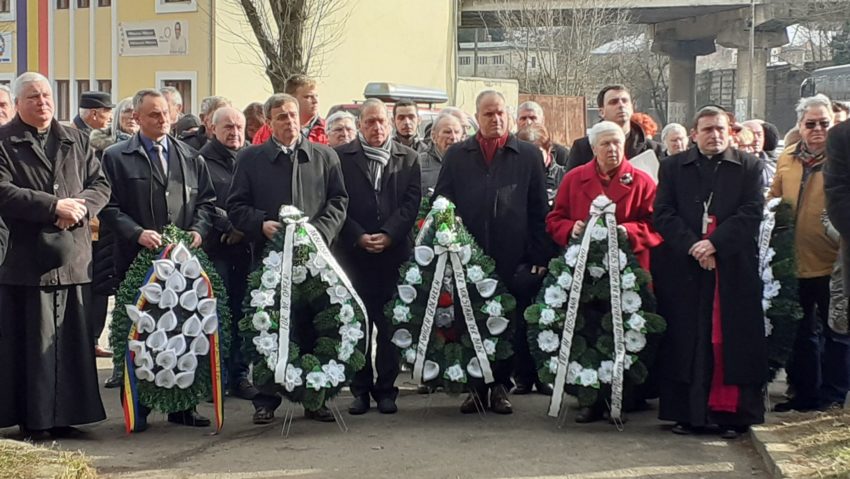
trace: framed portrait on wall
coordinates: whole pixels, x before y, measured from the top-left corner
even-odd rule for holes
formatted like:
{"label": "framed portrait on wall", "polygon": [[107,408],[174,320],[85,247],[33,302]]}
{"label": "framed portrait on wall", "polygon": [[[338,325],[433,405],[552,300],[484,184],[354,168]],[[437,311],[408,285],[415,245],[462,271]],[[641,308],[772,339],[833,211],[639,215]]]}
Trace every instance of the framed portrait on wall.
{"label": "framed portrait on wall", "polygon": [[156,0],[155,9],[156,13],[193,12],[198,10],[197,0]]}

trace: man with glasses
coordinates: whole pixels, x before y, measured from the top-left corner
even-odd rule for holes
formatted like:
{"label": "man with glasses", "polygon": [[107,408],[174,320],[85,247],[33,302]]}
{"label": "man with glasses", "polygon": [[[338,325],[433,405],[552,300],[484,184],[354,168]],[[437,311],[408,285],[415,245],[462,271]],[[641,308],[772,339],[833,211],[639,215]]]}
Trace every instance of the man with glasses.
{"label": "man with glasses", "polygon": [[328,146],[334,148],[348,143],[354,140],[357,134],[357,129],[355,125],[356,118],[351,113],[344,111],[339,111],[334,113],[327,118],[328,140]]}
{"label": "man with glasses", "polygon": [[803,317],[799,324],[792,355],[792,360],[787,369],[789,381],[796,392],[791,400],[775,405],[776,412],[821,410],[843,405],[847,393],[850,388],[850,336],[837,334],[830,329],[828,322],[830,295],[830,278],[838,253],[838,242],[828,236],[822,218],[826,205],[823,168],[827,161],[827,130],[832,126],[833,114],[830,99],[823,95],[801,99],[797,107],[798,125],[803,140],[786,148],[778,160],[777,169],[768,198],[781,198],[795,208],[795,254],[799,296]]}

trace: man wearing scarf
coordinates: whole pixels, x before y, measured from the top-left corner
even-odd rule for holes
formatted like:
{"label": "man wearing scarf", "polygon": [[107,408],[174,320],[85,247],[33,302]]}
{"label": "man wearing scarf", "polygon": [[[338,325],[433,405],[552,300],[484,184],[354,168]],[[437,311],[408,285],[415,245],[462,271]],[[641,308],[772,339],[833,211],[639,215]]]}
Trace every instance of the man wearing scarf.
{"label": "man wearing scarf", "polygon": [[776,405],[774,410],[778,412],[826,409],[836,405],[842,406],[850,385],[850,336],[834,333],[827,324],[830,298],[829,284],[833,266],[838,256],[838,242],[829,237],[821,219],[826,207],[823,169],[826,159],[827,130],[832,126],[833,115],[830,100],[821,94],[813,97],[801,99],[797,107],[798,123],[802,141],[787,148],[778,159],[777,168],[768,198],[781,198],[792,206],[795,212],[794,246],[798,284],[799,300],[803,313],[795,339],[792,360],[787,369],[789,381],[795,392],[791,400]]}
{"label": "man wearing scarf", "polygon": [[653,277],[659,312],[667,321],[667,335],[661,353],[660,419],[677,422],[672,431],[677,434],[689,434],[710,425],[719,425],[724,438],[734,438],[754,424],[763,423],[764,409],[762,391],[767,379],[767,357],[763,313],[761,304],[763,284],[759,274],[756,237],[763,211],[762,164],[757,158],[731,148],[728,115],[719,107],[705,107],[697,113],[692,133],[698,146],[669,157],[661,163],[653,217],[654,226],[665,241],[652,255],[665,260],[657,262]]}
{"label": "man wearing scarf", "polygon": [[[399,371],[398,351],[391,341],[392,325],[382,309],[395,292],[399,268],[410,256],[413,244],[410,234],[417,216],[421,197],[420,170],[417,152],[391,139],[391,124],[384,102],[370,98],[360,108],[360,130],[356,139],[336,148],[341,162],[346,189],[351,199],[344,224],[334,253],[349,276],[354,287],[365,303],[371,325],[377,329],[375,363],[377,376],[374,380],[371,360],[356,374],[350,387],[354,399],[349,409],[350,414],[364,414],[370,409],[370,395],[376,401],[379,412],[390,415],[398,410],[395,401],[399,391],[394,384]],[[367,358],[372,357],[372,344],[367,344]]]}
{"label": "man wearing scarf", "polygon": [[[519,140],[509,132],[506,102],[502,94],[493,90],[485,90],[476,97],[476,116],[481,129],[475,136],[450,147],[445,155],[433,198],[443,196],[455,203],[457,214],[483,251],[495,260],[497,275],[517,299],[516,316],[511,321],[524,321],[523,312],[539,289],[554,247],[545,230],[545,219],[548,209],[545,172],[538,147]],[[513,409],[506,392],[512,387],[510,361],[492,362],[495,382],[477,392],[483,403],[489,406],[492,411],[501,414],[510,414]],[[473,413],[477,410],[471,393],[461,406],[462,413]]]}

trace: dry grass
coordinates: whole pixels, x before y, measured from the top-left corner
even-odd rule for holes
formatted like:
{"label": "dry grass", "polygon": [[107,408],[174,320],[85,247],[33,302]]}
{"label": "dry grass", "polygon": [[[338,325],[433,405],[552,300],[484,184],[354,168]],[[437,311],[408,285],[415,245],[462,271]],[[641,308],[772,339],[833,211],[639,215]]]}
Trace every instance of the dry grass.
{"label": "dry grass", "polygon": [[96,479],[97,475],[89,460],[80,451],[74,452],[63,451],[53,447],[46,447],[18,441],[0,439],[0,477],[14,479],[40,479],[44,478],[61,479]]}
{"label": "dry grass", "polygon": [[837,410],[820,413],[801,413],[789,415],[788,419],[771,427],[772,432],[783,438],[794,450],[795,454],[799,459],[794,461],[803,469],[811,471],[803,477],[824,478],[845,478],[850,477],[850,411],[844,410]]}

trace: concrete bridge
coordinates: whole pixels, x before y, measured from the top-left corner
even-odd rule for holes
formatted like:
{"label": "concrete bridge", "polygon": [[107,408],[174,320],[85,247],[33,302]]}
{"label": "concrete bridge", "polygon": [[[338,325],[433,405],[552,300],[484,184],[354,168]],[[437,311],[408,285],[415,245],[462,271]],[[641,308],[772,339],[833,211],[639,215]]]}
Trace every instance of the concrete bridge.
{"label": "concrete bridge", "polygon": [[[764,118],[766,99],[766,75],[770,49],[788,44],[786,27],[814,15],[839,8],[846,0],[635,0],[631,2],[620,0],[597,0],[592,4],[599,8],[627,8],[632,22],[648,25],[653,38],[653,51],[670,56],[670,79],[668,95],[668,121],[687,123],[694,116],[696,87],[696,57],[715,52],[715,44],[738,49],[737,61],[738,77],[736,84],[736,116],[744,120],[747,116],[748,102],[751,89],[753,93],[753,117]],[[507,12],[518,12],[529,6],[528,0],[461,0],[461,27],[499,26],[498,16]],[[554,0],[549,3],[553,8],[567,11],[576,9],[587,8],[588,0]],[[750,28],[753,6],[755,10],[755,47],[751,56],[750,48]],[[753,71],[751,84],[749,72]]]}

